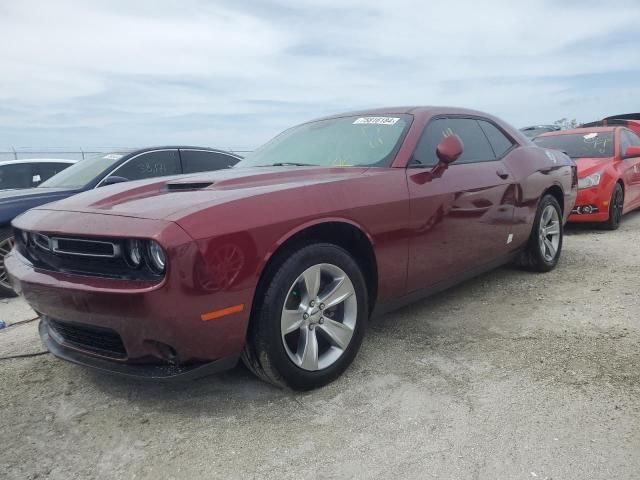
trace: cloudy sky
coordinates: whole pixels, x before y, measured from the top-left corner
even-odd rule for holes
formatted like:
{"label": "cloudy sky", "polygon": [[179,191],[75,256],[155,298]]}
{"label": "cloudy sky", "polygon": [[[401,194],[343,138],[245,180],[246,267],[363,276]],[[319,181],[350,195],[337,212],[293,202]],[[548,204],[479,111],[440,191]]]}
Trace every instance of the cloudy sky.
{"label": "cloudy sky", "polygon": [[564,116],[586,121],[617,113],[640,111],[640,0],[530,0],[526,2],[491,0],[473,1],[277,0],[57,1],[0,0],[0,147],[103,147],[182,143],[251,150],[287,126],[325,114],[377,106],[417,104],[464,106],[492,112],[517,126],[551,122]]}

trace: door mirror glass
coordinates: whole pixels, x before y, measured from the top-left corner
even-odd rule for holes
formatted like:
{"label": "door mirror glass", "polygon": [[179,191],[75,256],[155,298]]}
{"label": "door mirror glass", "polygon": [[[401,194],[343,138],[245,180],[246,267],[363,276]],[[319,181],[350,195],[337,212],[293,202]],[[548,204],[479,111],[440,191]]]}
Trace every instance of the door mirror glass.
{"label": "door mirror glass", "polygon": [[107,178],[106,178],[101,185],[101,186],[105,186],[121,183],[130,181],[127,178],[119,176],[111,176]]}
{"label": "door mirror glass", "polygon": [[440,162],[446,165],[450,164],[457,160],[462,155],[464,148],[462,141],[458,135],[454,134],[446,137],[437,145],[436,154]]}

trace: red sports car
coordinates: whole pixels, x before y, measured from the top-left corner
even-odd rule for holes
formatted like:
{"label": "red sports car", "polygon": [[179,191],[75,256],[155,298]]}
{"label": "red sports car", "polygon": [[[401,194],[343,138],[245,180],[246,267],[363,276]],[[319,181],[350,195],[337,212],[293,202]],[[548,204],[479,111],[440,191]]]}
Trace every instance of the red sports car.
{"label": "red sports car", "polygon": [[413,107],[391,108],[338,115],[299,125],[282,133],[230,170],[108,186],[28,211],[14,220],[16,247],[5,262],[13,284],[42,316],[39,333],[52,354],[73,362],[131,376],[158,378],[190,378],[233,366],[241,358],[254,373],[273,384],[307,390],[334,380],[350,365],[360,347],[370,315],[395,308],[514,259],[536,271],[550,271],[560,259],[564,225],[577,195],[576,165],[563,153],[536,147],[516,129],[490,115],[465,109]]}
{"label": "red sports car", "polygon": [[578,166],[579,186],[578,198],[569,220],[571,222],[602,222],[605,227],[612,230],[618,228],[623,215],[640,206],[640,137],[627,127],[598,127],[582,128],[546,133],[537,137],[534,141],[537,145],[548,148],[562,150],[575,160]]}

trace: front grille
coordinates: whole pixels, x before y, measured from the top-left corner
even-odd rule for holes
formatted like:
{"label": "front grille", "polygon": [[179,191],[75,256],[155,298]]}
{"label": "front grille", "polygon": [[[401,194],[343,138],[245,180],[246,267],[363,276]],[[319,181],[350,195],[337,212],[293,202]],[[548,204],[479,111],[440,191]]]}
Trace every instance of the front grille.
{"label": "front grille", "polygon": [[126,239],[116,238],[91,238],[59,236],[52,234],[36,232],[26,232],[14,228],[14,236],[19,251],[33,263],[34,267],[45,270],[88,276],[127,280],[150,281],[159,281],[163,275],[157,272],[144,263],[137,268],[130,266],[126,258],[125,251]]}
{"label": "front grille", "polygon": [[126,351],[121,338],[116,332],[110,329],[102,328],[74,323],[63,322],[56,320],[48,319],[47,323],[54,333],[61,337],[63,341],[78,348],[114,358],[126,358]]}
{"label": "front grille", "polygon": [[52,237],[51,240],[52,249],[53,253],[72,255],[94,257],[102,257],[113,258],[118,256],[120,250],[119,245],[112,242],[101,241],[82,239],[66,238]]}

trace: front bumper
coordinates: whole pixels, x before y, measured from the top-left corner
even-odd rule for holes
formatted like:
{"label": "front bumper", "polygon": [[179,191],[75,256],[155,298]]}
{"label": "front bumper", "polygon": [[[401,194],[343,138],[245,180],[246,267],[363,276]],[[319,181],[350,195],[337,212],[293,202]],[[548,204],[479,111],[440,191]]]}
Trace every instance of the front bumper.
{"label": "front bumper", "polygon": [[608,220],[609,216],[609,206],[610,196],[605,194],[600,187],[578,190],[578,194],[576,200],[574,208],[569,218],[569,222],[603,222]]}
{"label": "front bumper", "polygon": [[49,326],[46,316],[40,321],[39,332],[43,345],[56,357],[80,365],[118,376],[155,381],[181,381],[192,380],[224,371],[233,368],[239,360],[239,355],[234,355],[206,363],[193,364],[185,366],[166,364],[133,364],[119,363],[88,355],[59,341]]}
{"label": "front bumper", "polygon": [[[76,363],[130,376],[161,379],[172,377],[189,378],[234,365],[244,346],[255,285],[232,286],[213,289],[206,279],[207,270],[196,242],[174,223],[140,219],[133,221],[125,217],[108,216],[101,222],[96,222],[95,216],[80,214],[63,216],[63,212],[41,212],[33,210],[14,221],[15,227],[34,231],[57,232],[58,226],[64,224],[71,231],[82,231],[89,235],[99,235],[99,231],[109,231],[112,235],[124,238],[128,235],[159,240],[167,251],[168,265],[166,276],[156,283],[74,274],[37,268],[15,248],[5,259],[5,265],[13,286],[45,320],[41,329],[43,339],[54,355]],[[79,325],[94,331],[101,329],[112,334],[121,344],[121,354],[89,348],[86,343],[57,341],[46,326],[48,319],[65,324]],[[242,309],[231,314],[210,319],[205,314],[243,305]]]}

